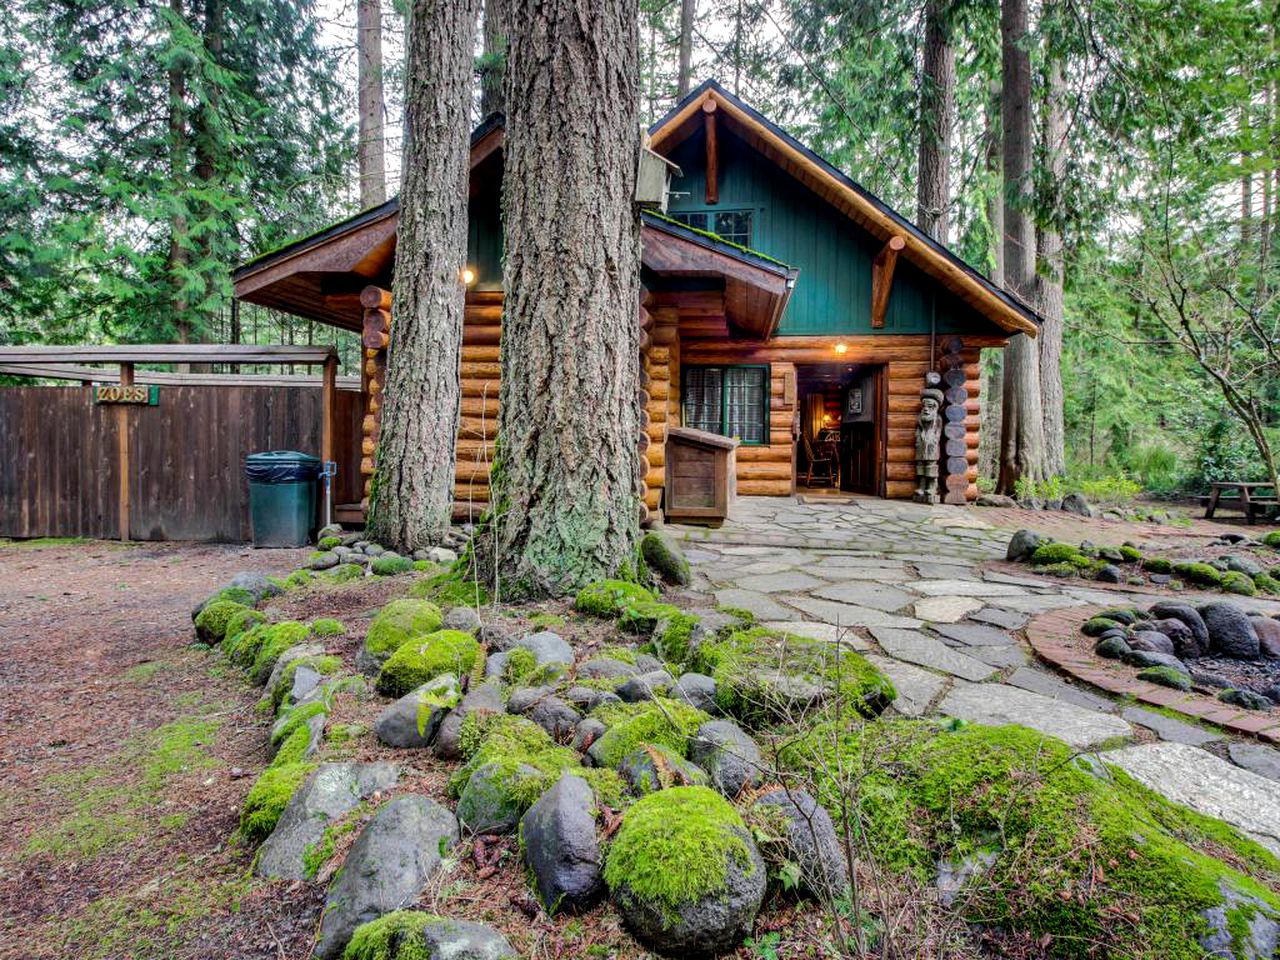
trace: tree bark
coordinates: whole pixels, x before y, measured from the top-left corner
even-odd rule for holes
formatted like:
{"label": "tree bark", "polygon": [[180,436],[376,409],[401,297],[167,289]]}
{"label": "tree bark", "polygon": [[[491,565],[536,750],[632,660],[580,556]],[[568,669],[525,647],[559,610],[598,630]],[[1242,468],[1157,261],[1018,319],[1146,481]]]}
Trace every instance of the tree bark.
{"label": "tree bark", "polygon": [[[1005,212],[1004,251],[1006,288],[1026,303],[1034,303],[1035,242],[1032,218],[1032,131],[1030,103],[1031,85],[1027,0],[1002,0],[1001,21],[1002,47],[1002,88],[1001,101]],[[1038,353],[1035,343],[1024,334],[1014,334],[1006,347],[1002,404],[1002,424],[999,491],[1014,494],[1019,479],[1043,480],[1044,441]]]}
{"label": "tree bark", "polygon": [[1052,58],[1046,68],[1045,99],[1042,129],[1047,208],[1039,238],[1039,252],[1042,268],[1037,274],[1038,307],[1043,320],[1038,340],[1045,451],[1045,471],[1047,476],[1062,476],[1066,471],[1065,455],[1064,398],[1061,363],[1063,337],[1065,257],[1061,227],[1066,160],[1067,119],[1065,105],[1065,86],[1061,59]]}
{"label": "tree bark", "polygon": [[[380,0],[357,0],[357,35],[359,138],[358,158],[361,209],[382,205],[386,198],[384,104]],[[405,152],[410,149],[406,143]]]}
{"label": "tree bark", "polygon": [[[1004,209],[999,104],[999,83],[993,81],[985,108],[986,142],[985,160],[989,182],[987,194],[987,212],[991,237],[992,280],[999,285],[1004,284]],[[1003,365],[1003,352],[998,349],[982,350],[982,398],[978,468],[979,476],[995,483],[998,478],[998,469],[1002,415]]]}
{"label": "tree bark", "polygon": [[485,0],[483,22],[483,48],[484,56],[480,73],[481,92],[480,109],[482,117],[505,110],[503,90],[511,0]]}
{"label": "tree bark", "polygon": [[375,540],[405,553],[440,541],[451,522],[456,444],[460,405],[459,371],[465,292],[462,276],[466,258],[471,93],[478,0],[416,0],[410,13],[407,39],[404,176],[397,232],[396,270],[393,283],[393,308],[381,423],[370,502],[369,532]]}
{"label": "tree bark", "polygon": [[513,33],[508,52],[504,203],[506,301],[502,340],[498,456],[491,478],[493,517],[478,557],[493,591],[508,595],[559,595],[603,577],[625,574],[634,562],[639,520],[637,436],[639,432],[639,222],[633,201],[638,158],[639,60],[637,0],[518,0],[513,9],[522,29]]}
{"label": "tree bark", "polygon": [[947,242],[950,197],[949,176],[953,127],[955,118],[955,87],[956,81],[955,52],[950,40],[950,26],[947,20],[946,0],[926,0],[923,63],[920,91],[920,126],[917,186],[917,224],[924,232],[943,243]]}
{"label": "tree bark", "polygon": [[677,99],[683,99],[691,90],[692,70],[692,43],[694,23],[696,12],[696,0],[681,0],[681,5],[677,94]]}
{"label": "tree bark", "polygon": [[[187,282],[184,274],[190,259],[188,247],[188,220],[185,209],[176,208],[170,217],[170,240],[167,265],[171,288],[173,316],[177,343],[189,343],[192,332],[188,314]],[[175,184],[183,183],[188,175],[188,152],[186,90],[186,68],[176,56],[168,72],[169,113],[168,122],[168,140],[170,176]],[[183,0],[170,0],[169,8],[174,17],[180,20],[183,16]]]}

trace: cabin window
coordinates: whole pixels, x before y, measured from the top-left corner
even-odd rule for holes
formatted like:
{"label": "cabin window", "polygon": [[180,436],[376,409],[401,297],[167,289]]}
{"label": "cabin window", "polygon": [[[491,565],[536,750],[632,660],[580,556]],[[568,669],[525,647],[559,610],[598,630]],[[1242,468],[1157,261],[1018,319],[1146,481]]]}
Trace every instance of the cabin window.
{"label": "cabin window", "polygon": [[744,444],[764,444],[768,442],[769,367],[765,366],[726,366],[722,367],[686,367],[681,371],[683,424],[688,427],[737,438]]}
{"label": "cabin window", "polygon": [[752,212],[748,210],[716,210],[718,211],[674,212],[670,214],[673,219],[695,229],[713,232],[723,239],[744,247],[750,247],[752,238]]}

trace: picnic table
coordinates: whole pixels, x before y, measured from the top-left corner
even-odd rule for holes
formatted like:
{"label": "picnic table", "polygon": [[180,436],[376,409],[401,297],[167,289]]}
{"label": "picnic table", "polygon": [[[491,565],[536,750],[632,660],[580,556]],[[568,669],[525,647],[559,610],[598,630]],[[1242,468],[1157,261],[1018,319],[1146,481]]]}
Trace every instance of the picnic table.
{"label": "picnic table", "polygon": [[[1216,481],[1212,483],[1211,493],[1207,497],[1201,498],[1206,504],[1204,519],[1212,519],[1218,507],[1228,507],[1241,510],[1245,514],[1249,524],[1253,524],[1257,513],[1279,505],[1280,501],[1276,494],[1275,485],[1269,482]],[[1270,495],[1259,495],[1258,490],[1272,490]],[[1224,491],[1229,496],[1223,497]]]}

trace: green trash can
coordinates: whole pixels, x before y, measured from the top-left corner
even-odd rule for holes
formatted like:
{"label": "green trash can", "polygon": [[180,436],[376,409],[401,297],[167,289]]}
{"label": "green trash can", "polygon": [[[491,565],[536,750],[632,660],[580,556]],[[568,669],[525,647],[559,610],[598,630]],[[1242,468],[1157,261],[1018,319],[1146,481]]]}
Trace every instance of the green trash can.
{"label": "green trash can", "polygon": [[304,546],[309,543],[316,516],[316,480],[322,467],[319,458],[295,451],[271,451],[251,454],[245,459],[245,473],[249,483],[252,536],[255,548],[290,547]]}

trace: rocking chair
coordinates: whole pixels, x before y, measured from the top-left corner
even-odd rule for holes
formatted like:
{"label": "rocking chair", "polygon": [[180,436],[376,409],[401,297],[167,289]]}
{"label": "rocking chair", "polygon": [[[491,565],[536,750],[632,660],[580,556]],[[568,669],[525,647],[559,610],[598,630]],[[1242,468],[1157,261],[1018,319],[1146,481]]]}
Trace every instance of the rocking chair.
{"label": "rocking chair", "polygon": [[806,486],[812,486],[815,470],[821,479],[825,478],[827,485],[834,487],[838,485],[838,476],[836,459],[829,453],[821,457],[817,455],[807,434],[801,433],[803,448],[807,463]]}

